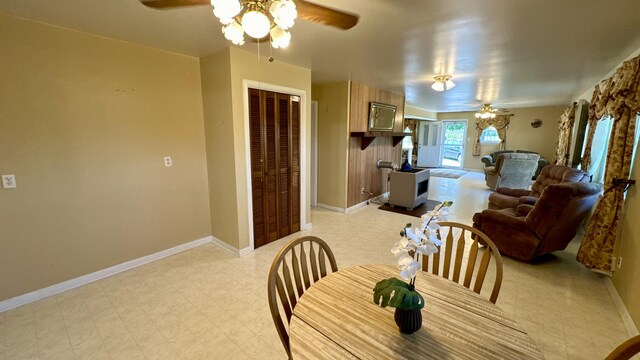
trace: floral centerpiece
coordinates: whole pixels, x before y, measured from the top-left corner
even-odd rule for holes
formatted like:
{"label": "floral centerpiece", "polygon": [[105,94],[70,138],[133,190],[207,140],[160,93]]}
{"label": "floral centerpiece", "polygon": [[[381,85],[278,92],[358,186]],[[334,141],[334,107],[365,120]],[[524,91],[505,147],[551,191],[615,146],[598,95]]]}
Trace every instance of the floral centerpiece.
{"label": "floral centerpiece", "polygon": [[438,248],[441,244],[437,232],[439,228],[438,221],[446,221],[449,214],[449,208],[454,202],[446,201],[434,210],[428,212],[422,216],[422,222],[420,227],[413,227],[409,223],[400,231],[401,239],[395,244],[391,250],[397,261],[400,272],[400,276],[408,282],[395,278],[386,279],[377,283],[374,289],[374,302],[382,307],[390,306],[396,308],[395,321],[400,328],[401,332],[410,334],[416,331],[421,327],[422,321],[421,310],[425,303],[424,298],[415,289],[416,274],[422,265],[418,262],[418,254],[428,256],[438,252]]}

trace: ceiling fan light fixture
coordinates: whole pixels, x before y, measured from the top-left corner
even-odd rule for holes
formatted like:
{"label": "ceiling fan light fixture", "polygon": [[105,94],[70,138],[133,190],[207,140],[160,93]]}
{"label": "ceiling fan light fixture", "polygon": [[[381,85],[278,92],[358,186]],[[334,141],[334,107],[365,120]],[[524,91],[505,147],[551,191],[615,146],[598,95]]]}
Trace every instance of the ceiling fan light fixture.
{"label": "ceiling fan light fixture", "polygon": [[453,76],[444,74],[445,75],[438,75],[434,77],[434,83],[431,87],[436,91],[442,92],[443,91],[449,90],[455,87],[455,83],[451,80]]}
{"label": "ceiling fan light fixture", "polygon": [[492,119],[496,117],[495,111],[497,111],[491,107],[491,105],[487,103],[488,104],[483,104],[483,105],[479,111],[475,113],[475,117],[481,119]]}
{"label": "ceiling fan light fixture", "polygon": [[269,32],[271,25],[269,18],[263,12],[256,10],[252,10],[245,13],[242,17],[242,29],[250,36],[256,39],[260,39],[266,36]]}
{"label": "ceiling fan light fixture", "polygon": [[291,39],[291,34],[287,31],[276,26],[270,32],[272,44],[273,48],[284,48],[288,47]]}
{"label": "ceiling fan light fixture", "polygon": [[281,28],[285,30],[292,27],[297,17],[297,11],[295,3],[291,0],[276,0],[270,6],[269,10],[273,18],[275,23]]}

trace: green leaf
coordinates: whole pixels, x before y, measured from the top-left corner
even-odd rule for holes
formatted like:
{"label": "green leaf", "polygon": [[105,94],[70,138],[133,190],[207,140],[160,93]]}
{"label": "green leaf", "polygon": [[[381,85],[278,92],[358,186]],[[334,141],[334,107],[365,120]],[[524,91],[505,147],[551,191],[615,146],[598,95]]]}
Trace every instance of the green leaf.
{"label": "green leaf", "polygon": [[453,201],[446,201],[441,205],[444,207],[451,207],[453,205]]}
{"label": "green leaf", "polygon": [[424,298],[416,291],[411,289],[409,284],[396,278],[390,278],[378,282],[374,288],[374,295],[373,297],[374,303],[384,307],[388,306],[401,309],[422,309],[424,306]]}

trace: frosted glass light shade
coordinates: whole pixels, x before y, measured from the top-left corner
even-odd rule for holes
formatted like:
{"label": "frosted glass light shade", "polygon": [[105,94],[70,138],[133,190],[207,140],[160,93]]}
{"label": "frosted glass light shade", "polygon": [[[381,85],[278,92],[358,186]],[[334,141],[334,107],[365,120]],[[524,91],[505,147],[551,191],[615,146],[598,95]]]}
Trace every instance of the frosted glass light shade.
{"label": "frosted glass light shade", "polygon": [[445,87],[448,91],[449,90],[455,87],[455,83],[451,80],[450,79],[445,82]]}
{"label": "frosted glass light shade", "polygon": [[239,14],[242,8],[240,2],[237,0],[211,0],[211,3],[214,7],[214,15],[224,24],[228,24],[232,22],[234,17]]}
{"label": "frosted glass light shade", "polygon": [[277,0],[272,3],[269,10],[274,19],[274,22],[280,27],[285,30],[293,26],[296,18],[297,18],[297,13],[296,6],[294,2],[290,0]]}
{"label": "frosted glass light shade", "polygon": [[244,32],[241,26],[235,21],[222,28],[222,31],[226,39],[237,45],[244,45]]}
{"label": "frosted glass light shade", "polygon": [[253,10],[245,13],[242,17],[242,27],[244,31],[250,36],[256,39],[264,38],[269,32],[270,26],[270,21],[266,15],[258,11]]}
{"label": "frosted glass light shade", "polygon": [[445,90],[445,86],[443,82],[442,82],[437,81],[433,83],[431,87],[432,87],[433,90],[441,92]]}
{"label": "frosted glass light shade", "polygon": [[270,32],[271,36],[272,46],[275,48],[284,48],[288,47],[291,39],[291,34],[287,31],[280,28],[276,26]]}

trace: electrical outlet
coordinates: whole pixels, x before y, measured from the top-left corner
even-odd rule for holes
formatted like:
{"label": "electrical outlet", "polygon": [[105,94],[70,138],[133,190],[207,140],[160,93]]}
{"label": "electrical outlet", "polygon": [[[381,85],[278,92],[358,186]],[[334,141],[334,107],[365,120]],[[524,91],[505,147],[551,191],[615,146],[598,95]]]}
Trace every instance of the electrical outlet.
{"label": "electrical outlet", "polygon": [[1,175],[2,183],[3,188],[6,189],[16,188],[17,186],[15,176],[14,174],[8,174],[6,175]]}
{"label": "electrical outlet", "polygon": [[617,265],[616,263],[617,269],[620,269],[622,265],[622,259],[623,261],[622,257],[618,257],[617,260]]}
{"label": "electrical outlet", "polygon": [[164,163],[165,167],[171,167],[172,165],[172,158],[168,156],[166,157],[164,157]]}

